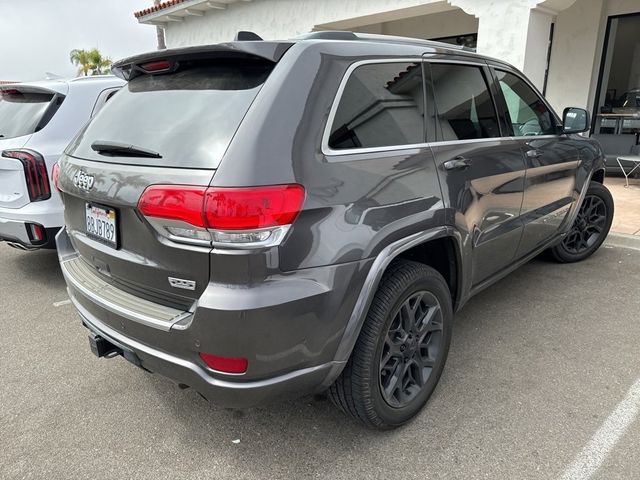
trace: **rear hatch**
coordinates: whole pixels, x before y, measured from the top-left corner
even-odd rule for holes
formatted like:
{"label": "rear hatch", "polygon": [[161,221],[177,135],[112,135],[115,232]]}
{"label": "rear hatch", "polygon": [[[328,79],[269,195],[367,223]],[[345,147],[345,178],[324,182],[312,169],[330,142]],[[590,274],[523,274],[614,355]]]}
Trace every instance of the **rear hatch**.
{"label": "rear hatch", "polygon": [[[201,231],[189,224],[171,220],[170,212],[161,220],[144,215],[138,207],[141,197],[153,193],[152,185],[165,191],[177,185],[195,188],[208,186],[239,125],[274,66],[274,62],[257,56],[184,56],[176,58],[169,50],[160,58],[150,56],[116,65],[115,71],[125,72],[130,81],[94,118],[69,147],[61,163],[60,180],[65,206],[65,222],[74,246],[84,260],[106,278],[134,294],[168,306],[186,308],[198,298],[208,283],[210,243],[199,238]],[[187,208],[192,198],[175,187],[162,209]]]}
{"label": "rear hatch", "polygon": [[[29,164],[41,160],[36,156],[30,155],[25,157],[12,152],[23,147],[28,141],[32,134],[44,128],[62,102],[64,96],[56,92],[29,85],[7,85],[0,87],[0,207],[17,209],[22,207],[30,202],[30,192],[28,187],[26,175],[39,175],[38,169],[41,165]],[[46,165],[43,175],[46,177]],[[32,190],[31,196],[35,195]],[[21,156],[23,159],[15,158]]]}

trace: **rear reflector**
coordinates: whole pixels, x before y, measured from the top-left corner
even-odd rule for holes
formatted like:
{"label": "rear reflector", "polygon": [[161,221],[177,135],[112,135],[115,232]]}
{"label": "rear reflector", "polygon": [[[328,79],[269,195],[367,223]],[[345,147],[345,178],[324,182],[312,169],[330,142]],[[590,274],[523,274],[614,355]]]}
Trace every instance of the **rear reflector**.
{"label": "rear reflector", "polygon": [[31,242],[35,244],[39,244],[44,242],[46,238],[45,228],[41,224],[28,223],[27,225],[27,229]]}
{"label": "rear reflector", "polygon": [[218,371],[226,373],[239,374],[247,372],[248,362],[247,358],[237,357],[223,357],[200,352],[199,355],[209,368]]}
{"label": "rear reflector", "polygon": [[145,216],[182,221],[197,227],[221,230],[246,231],[288,225],[292,223],[300,212],[305,196],[305,189],[299,184],[238,188],[202,187],[192,186],[154,185],[147,188],[143,193],[138,204],[139,211]]}
{"label": "rear reflector", "polygon": [[38,153],[34,151],[25,149],[18,150],[6,150],[2,152],[2,156],[17,159],[23,164],[26,182],[31,202],[46,200],[50,198],[51,194],[47,168],[44,158]]}

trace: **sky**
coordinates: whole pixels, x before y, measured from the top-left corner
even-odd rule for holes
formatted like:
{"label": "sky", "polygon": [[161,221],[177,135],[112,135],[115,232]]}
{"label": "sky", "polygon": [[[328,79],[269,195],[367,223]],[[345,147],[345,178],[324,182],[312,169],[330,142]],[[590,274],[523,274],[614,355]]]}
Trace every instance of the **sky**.
{"label": "sky", "polygon": [[69,62],[69,54],[72,49],[88,49],[96,47],[105,55],[114,60],[156,49],[156,32],[153,26],[139,24],[132,13],[152,5],[154,0],[0,0],[0,80],[25,81],[44,79],[46,71],[67,77],[75,77],[78,69]]}

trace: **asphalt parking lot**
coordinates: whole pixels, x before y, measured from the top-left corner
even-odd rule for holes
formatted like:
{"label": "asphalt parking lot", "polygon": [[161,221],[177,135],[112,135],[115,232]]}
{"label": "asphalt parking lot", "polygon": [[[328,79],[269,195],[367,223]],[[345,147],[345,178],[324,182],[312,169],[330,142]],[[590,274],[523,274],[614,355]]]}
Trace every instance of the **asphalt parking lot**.
{"label": "asphalt parking lot", "polygon": [[416,420],[400,430],[382,433],[366,430],[344,417],[323,396],[311,397],[242,412],[222,409],[203,401],[193,390],[182,391],[169,381],[131,366],[124,359],[99,360],[90,353],[85,330],[66,299],[65,288],[54,252],[20,252],[0,244],[0,443],[0,479],[140,478],[291,479],[313,478],[350,479],[502,478],[506,479],[549,478],[599,478],[640,478],[640,420],[635,420],[640,396],[634,389],[640,375],[640,250],[608,246],[581,264],[559,265],[537,259],[473,299],[456,318],[452,348],[441,382],[428,406]]}

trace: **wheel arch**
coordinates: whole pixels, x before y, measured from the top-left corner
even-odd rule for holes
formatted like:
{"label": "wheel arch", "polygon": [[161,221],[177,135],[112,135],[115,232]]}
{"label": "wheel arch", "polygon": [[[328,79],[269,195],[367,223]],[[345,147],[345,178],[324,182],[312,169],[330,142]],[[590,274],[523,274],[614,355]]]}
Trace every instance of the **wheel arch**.
{"label": "wheel arch", "polygon": [[[455,311],[463,296],[461,291],[462,283],[462,259],[461,236],[453,227],[440,227],[430,230],[414,234],[392,243],[380,251],[373,263],[365,281],[334,357],[334,366],[323,383],[323,387],[328,388],[340,374],[351,354],[361,330],[369,308],[385,271],[394,260],[400,258],[414,260],[432,267],[441,273],[449,286],[452,296],[452,303]],[[440,257],[444,252],[448,256],[445,258]]]}

